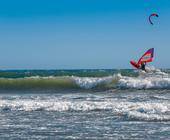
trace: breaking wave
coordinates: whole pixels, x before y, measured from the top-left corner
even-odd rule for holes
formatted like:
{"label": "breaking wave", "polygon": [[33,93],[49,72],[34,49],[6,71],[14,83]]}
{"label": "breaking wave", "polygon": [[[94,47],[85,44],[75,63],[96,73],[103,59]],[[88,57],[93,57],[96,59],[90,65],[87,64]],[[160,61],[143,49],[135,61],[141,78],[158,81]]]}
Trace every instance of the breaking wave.
{"label": "breaking wave", "polygon": [[90,111],[110,111],[113,115],[123,117],[123,119],[134,120],[156,121],[170,121],[170,111],[169,113],[170,108],[170,104],[168,101],[163,103],[155,102],[137,102],[137,103],[125,101],[120,101],[113,99],[101,101],[87,101],[89,100],[83,101],[75,101],[67,100],[49,99],[43,100],[33,99],[35,100],[29,99],[24,99],[6,100],[2,99],[4,100],[0,100],[0,110],[3,111],[56,111],[60,112],[67,111],[79,111],[83,112]]}
{"label": "breaking wave", "polygon": [[170,78],[168,74],[160,71],[161,70],[155,70],[154,73],[147,73],[141,72],[138,77],[132,77],[122,76],[119,80],[119,87],[123,88],[140,89],[170,89]]}
{"label": "breaking wave", "polygon": [[21,78],[0,78],[0,89],[8,89],[6,90],[15,89],[55,89],[68,90],[72,89],[79,90],[77,89],[84,90],[99,90],[120,89],[170,89],[170,78],[168,74],[160,71],[161,70],[155,70],[154,73],[144,73],[140,72],[138,76],[134,76],[135,74],[131,76],[122,76],[120,73],[109,76],[103,77],[88,77],[68,76],[50,76],[46,77],[36,76]]}

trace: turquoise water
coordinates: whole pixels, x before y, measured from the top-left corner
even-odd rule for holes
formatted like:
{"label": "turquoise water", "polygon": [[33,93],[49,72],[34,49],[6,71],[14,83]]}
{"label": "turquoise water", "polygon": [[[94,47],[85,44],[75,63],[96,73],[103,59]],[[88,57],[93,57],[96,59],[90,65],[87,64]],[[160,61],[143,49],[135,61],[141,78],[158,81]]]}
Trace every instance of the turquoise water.
{"label": "turquoise water", "polygon": [[0,70],[0,77],[3,78],[20,78],[36,76],[44,77],[53,76],[71,76],[88,77],[101,77],[108,76],[112,75],[116,73],[121,73],[125,75],[132,75],[134,74],[133,70],[124,69],[120,70],[114,69],[84,69],[76,70],[72,69],[74,70]]}
{"label": "turquoise water", "polygon": [[170,85],[169,70],[155,70],[151,73],[144,73],[131,70],[49,70],[51,71],[43,70],[39,71],[31,70],[27,70],[23,71],[0,71],[0,78],[0,139],[17,139],[21,138],[26,139],[155,139],[170,139]]}

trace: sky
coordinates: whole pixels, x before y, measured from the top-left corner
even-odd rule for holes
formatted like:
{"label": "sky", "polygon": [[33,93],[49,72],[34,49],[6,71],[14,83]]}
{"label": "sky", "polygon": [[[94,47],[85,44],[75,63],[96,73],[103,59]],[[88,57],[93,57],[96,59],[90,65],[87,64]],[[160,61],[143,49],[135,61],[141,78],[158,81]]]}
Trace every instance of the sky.
{"label": "sky", "polygon": [[[114,68],[119,69],[132,68],[128,62],[133,59],[136,60],[148,49],[154,47],[155,49],[155,60],[151,65],[160,68],[170,68],[170,16],[170,0],[26,0],[7,0],[3,1],[0,1],[0,69],[110,69]],[[149,14],[157,12],[159,14],[159,18],[153,18],[154,26],[150,25],[148,21]]]}

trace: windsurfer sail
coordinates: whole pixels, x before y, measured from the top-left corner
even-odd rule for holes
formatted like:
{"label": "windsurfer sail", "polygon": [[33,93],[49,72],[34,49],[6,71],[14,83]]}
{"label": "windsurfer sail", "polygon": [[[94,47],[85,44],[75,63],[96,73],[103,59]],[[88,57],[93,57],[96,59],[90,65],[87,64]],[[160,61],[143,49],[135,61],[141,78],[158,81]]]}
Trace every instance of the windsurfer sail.
{"label": "windsurfer sail", "polygon": [[145,54],[144,52],[144,55],[137,61],[139,62],[132,61],[134,60],[130,61],[130,62],[132,66],[138,69],[146,70],[145,69],[145,65],[148,63],[153,61],[154,53],[154,48],[149,49]]}

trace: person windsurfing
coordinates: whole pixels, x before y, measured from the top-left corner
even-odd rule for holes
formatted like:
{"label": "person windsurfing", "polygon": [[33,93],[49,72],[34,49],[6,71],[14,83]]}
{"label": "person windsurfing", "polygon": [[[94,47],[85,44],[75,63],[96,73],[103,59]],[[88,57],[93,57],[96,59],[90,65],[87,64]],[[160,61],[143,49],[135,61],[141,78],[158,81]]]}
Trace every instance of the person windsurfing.
{"label": "person windsurfing", "polygon": [[142,62],[140,68],[142,70],[146,72],[146,67],[145,69],[146,63],[147,62]]}
{"label": "person windsurfing", "polygon": [[137,61],[139,62],[132,61],[134,60],[130,61],[130,62],[132,66],[138,69],[140,69],[146,72],[146,64],[153,61],[154,53],[154,48],[149,49],[145,54],[144,52],[144,55]]}

